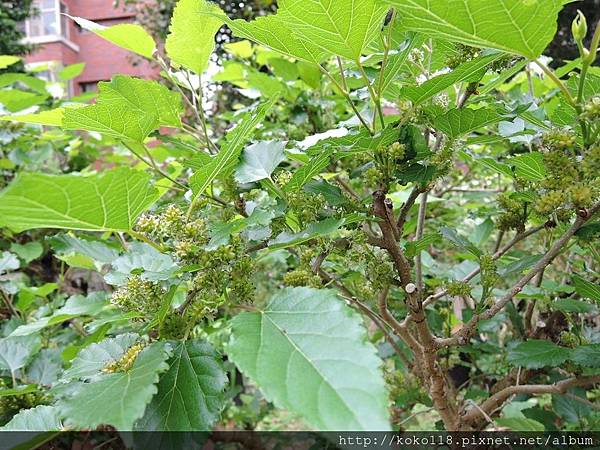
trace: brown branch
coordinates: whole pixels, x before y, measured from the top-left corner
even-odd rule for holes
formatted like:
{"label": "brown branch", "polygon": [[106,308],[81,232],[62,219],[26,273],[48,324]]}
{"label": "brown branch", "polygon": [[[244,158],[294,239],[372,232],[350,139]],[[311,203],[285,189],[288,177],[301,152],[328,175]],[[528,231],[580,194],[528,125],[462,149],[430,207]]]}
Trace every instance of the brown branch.
{"label": "brown branch", "polygon": [[[422,194],[420,203],[419,208],[418,217],[415,240],[418,240],[422,238],[424,233],[424,229],[427,207],[428,192],[427,191]],[[422,261],[419,251],[415,258],[415,269],[416,283],[418,288],[420,292],[423,292],[424,287],[422,269]]]}
{"label": "brown branch", "polygon": [[509,292],[483,313],[474,315],[470,321],[451,337],[446,339],[436,339],[436,348],[460,345],[467,343],[474,332],[479,322],[485,320],[489,320],[504,308],[528,283],[551,263],[559,254],[563,248],[573,236],[594,214],[600,210],[600,203],[596,203],[589,211],[583,210],[578,211],[577,218],[571,226],[553,245],[531,270],[524,276],[511,288]]}
{"label": "brown branch", "polygon": [[413,189],[407,200],[403,205],[400,210],[399,216],[397,222],[397,228],[402,232],[404,226],[406,222],[407,217],[410,210],[415,203],[420,194],[424,192],[425,188],[421,186],[417,185]]}
{"label": "brown branch", "polygon": [[472,408],[463,415],[462,422],[469,424],[481,418],[482,411],[488,414],[498,408],[513,395],[522,394],[538,395],[541,394],[563,394],[569,389],[575,387],[589,386],[600,383],[600,375],[584,377],[575,377],[563,380],[550,385],[516,385],[507,387],[493,395],[479,405],[479,408]]}
{"label": "brown branch", "polygon": [[[546,228],[546,225],[541,225],[528,230],[522,233],[517,234],[510,242],[495,252],[492,256],[493,260],[497,260],[510,250],[515,245],[530,236]],[[427,306],[439,299],[443,297],[448,293],[445,289],[428,297],[424,302],[424,306]],[[480,273],[480,268],[478,267],[471,272],[460,281],[468,282]]]}

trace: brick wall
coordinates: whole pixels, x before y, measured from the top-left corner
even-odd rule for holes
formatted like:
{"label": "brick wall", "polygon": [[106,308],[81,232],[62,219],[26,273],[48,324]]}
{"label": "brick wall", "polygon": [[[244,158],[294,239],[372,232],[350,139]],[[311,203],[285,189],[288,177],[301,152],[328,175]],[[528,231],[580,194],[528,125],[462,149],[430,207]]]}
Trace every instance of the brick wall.
{"label": "brick wall", "polygon": [[[72,85],[71,92],[75,95],[79,95],[82,91],[82,85],[110,79],[113,75],[118,73],[147,78],[156,78],[159,69],[141,57],[120,48],[106,41],[92,33],[79,28],[73,21],[69,20],[69,38],[67,43],[63,40],[40,44],[35,52],[25,58],[27,63],[54,61],[58,61],[64,66],[81,62],[86,63],[84,72],[78,77],[71,81]],[[134,18],[134,13],[122,7],[115,10],[113,0],[62,0],[67,7],[70,15],[82,17],[106,26],[132,22]]]}

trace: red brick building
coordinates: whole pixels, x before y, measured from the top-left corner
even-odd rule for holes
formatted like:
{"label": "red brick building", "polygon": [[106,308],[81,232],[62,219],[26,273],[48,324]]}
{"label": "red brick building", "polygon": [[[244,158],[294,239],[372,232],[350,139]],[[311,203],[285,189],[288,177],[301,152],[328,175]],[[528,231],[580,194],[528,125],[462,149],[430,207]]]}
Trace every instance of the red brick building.
{"label": "red brick building", "polygon": [[50,80],[54,79],[61,68],[75,63],[86,63],[85,68],[82,74],[70,82],[68,87],[70,96],[94,90],[97,82],[110,79],[112,75],[119,73],[149,78],[153,77],[158,73],[157,69],[144,59],[111,44],[92,33],[81,28],[63,14],[85,18],[104,26],[110,26],[134,21],[135,12],[133,9],[123,7],[115,8],[113,0],[34,0],[40,15],[25,21],[26,41],[39,46],[33,53],[26,57],[26,62],[33,67],[37,65],[49,65],[44,74]]}

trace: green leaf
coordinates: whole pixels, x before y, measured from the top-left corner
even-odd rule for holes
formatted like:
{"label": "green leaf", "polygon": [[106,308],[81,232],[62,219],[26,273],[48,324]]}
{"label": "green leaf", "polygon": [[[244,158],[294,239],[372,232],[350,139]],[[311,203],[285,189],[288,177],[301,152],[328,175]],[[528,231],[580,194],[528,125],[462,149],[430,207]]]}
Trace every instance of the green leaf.
{"label": "green leaf", "polygon": [[482,251],[478,248],[467,238],[458,234],[456,230],[451,228],[446,227],[442,227],[440,230],[442,237],[448,240],[456,246],[460,248],[469,252],[475,256],[478,257],[482,255]]}
{"label": "green leaf", "polygon": [[99,94],[98,103],[115,108],[120,108],[124,105],[142,115],[149,115],[156,116],[159,125],[178,128],[182,126],[180,116],[183,112],[183,106],[180,95],[155,81],[145,80],[123,75],[115,75],[110,82],[102,82],[98,83]]}
{"label": "green leaf", "polygon": [[57,408],[53,406],[40,405],[34,408],[22,410],[11,419],[7,424],[0,428],[0,431],[55,431],[62,430],[63,428]]}
{"label": "green leaf", "polygon": [[172,258],[167,254],[163,254],[153,247],[145,243],[134,242],[129,245],[128,252],[111,262],[114,270],[105,276],[106,281],[113,285],[124,285],[132,272],[138,273],[142,279],[153,281],[160,281],[167,280],[173,276],[178,269]]}
{"label": "green leaf", "polygon": [[50,326],[60,324],[75,317],[86,316],[93,316],[102,310],[108,305],[105,296],[101,293],[93,293],[86,297],[79,295],[72,296],[66,301],[64,306],[54,311],[50,316],[39,319],[25,325],[18,326],[9,336],[23,336],[30,335]]}
{"label": "green leaf", "polygon": [[504,427],[508,428],[513,431],[523,431],[540,432],[546,430],[543,424],[539,422],[532,419],[521,417],[511,417],[509,418],[499,418],[495,420],[496,424]]}
{"label": "green leaf", "polygon": [[20,264],[18,258],[13,254],[7,251],[3,251],[0,255],[0,275],[6,272],[14,270],[19,268]]}
{"label": "green leaf", "polygon": [[411,258],[425,250],[431,245],[436,242],[439,241],[441,236],[438,234],[428,234],[419,239],[414,241],[410,241],[406,243],[405,248],[406,257]]}
{"label": "green leaf", "polygon": [[[355,61],[359,59],[367,46],[377,35],[389,7],[380,5],[374,0],[285,0],[280,2],[277,16],[283,21],[302,43],[319,48],[325,53],[332,55],[338,55]],[[286,39],[286,35],[278,35],[279,39]]]}
{"label": "green leaf", "polygon": [[61,354],[61,349],[55,348],[47,348],[41,350],[27,367],[26,377],[28,381],[36,383],[38,385],[49,386],[53,384],[58,380],[59,376],[62,372],[63,362],[60,356]]}
{"label": "green leaf", "polygon": [[28,336],[26,337],[9,337],[0,339],[0,369],[7,370],[13,374],[27,364],[34,354],[36,354],[40,349],[40,336]]}
{"label": "green leaf", "polygon": [[6,90],[0,90],[0,102],[9,112],[15,112],[23,110],[42,103],[47,99],[48,95],[44,95],[37,93],[27,92],[16,89],[8,89]]}
{"label": "green leaf", "polygon": [[402,89],[400,95],[411,100],[415,106],[420,104],[440,93],[456,83],[467,81],[479,81],[485,73],[486,67],[495,61],[501,58],[502,54],[489,54],[491,55],[482,56],[461,65],[450,73],[439,75],[425,82],[419,86],[409,86]]}
{"label": "green leaf", "polygon": [[206,165],[195,173],[190,179],[191,185],[196,196],[203,193],[220,174],[233,170],[238,161],[244,145],[258,126],[262,121],[267,113],[277,100],[277,98],[273,98],[269,101],[246,113],[236,127],[227,134],[227,140],[217,155]]}
{"label": "green leaf", "polygon": [[223,390],[227,382],[227,378],[223,370],[220,357],[209,343],[197,340],[174,343],[173,355],[169,361],[169,370],[161,375],[157,393],[148,407],[145,415],[137,426],[138,429],[146,431],[209,431],[214,423],[218,418],[223,405]]}
{"label": "green leaf", "polygon": [[284,149],[286,143],[277,141],[261,141],[249,146],[243,152],[241,164],[236,170],[235,179],[240,183],[248,183],[258,181],[269,178],[278,165],[285,159]]}
{"label": "green leaf", "polygon": [[474,110],[466,108],[453,109],[441,116],[436,117],[433,122],[433,127],[445,133],[449,138],[453,140],[491,124],[500,122],[504,118],[498,112],[492,109],[484,109]]}
{"label": "green leaf", "polygon": [[530,369],[535,369],[548,366],[555,367],[559,366],[569,358],[570,353],[570,349],[558,346],[550,341],[542,340],[529,340],[519,344],[510,351],[508,355],[508,361],[515,366],[521,366]]}
{"label": "green leaf", "polygon": [[390,51],[386,65],[385,65],[380,87],[382,93],[385,93],[396,78],[403,68],[412,50],[421,45],[423,41],[423,37],[414,33],[410,33],[405,41],[399,49]]}
{"label": "green leaf", "polygon": [[[562,395],[552,395],[552,408],[560,417],[567,421],[571,422],[578,423],[592,412],[592,409],[588,405],[569,397]],[[587,401],[586,390],[582,388],[574,388],[569,390],[569,393],[578,397]]]}
{"label": "green leaf", "polygon": [[7,121],[21,122],[24,123],[45,125],[52,126],[61,126],[63,122],[63,119],[65,108],[57,108],[55,109],[32,114],[22,114],[16,115],[0,116],[0,120]]}
{"label": "green leaf", "polygon": [[0,69],[4,69],[16,63],[21,60],[21,58],[16,56],[8,55],[0,55]]}
{"label": "green leaf", "polygon": [[147,405],[156,393],[160,373],[168,369],[166,361],[170,355],[170,345],[165,342],[155,342],[141,351],[137,356],[133,365],[129,371],[104,374],[100,376],[91,383],[78,383],[72,392],[62,398],[57,404],[60,413],[69,427],[94,429],[101,424],[111,425],[121,431],[132,430],[135,422],[142,417]]}
{"label": "green leaf", "polygon": [[528,153],[520,155],[510,159],[510,163],[515,166],[515,174],[519,177],[531,181],[543,181],[546,177],[547,172],[543,160],[543,155],[539,152],[535,152],[533,153]]}
{"label": "green leaf", "polygon": [[118,361],[127,350],[138,341],[139,337],[137,334],[129,333],[125,333],[112,338],[105,339],[98,343],[91,344],[90,346],[81,350],[73,361],[71,367],[64,372],[63,380],[79,379],[86,380],[98,376],[102,369],[111,363]]}
{"label": "green leaf", "polygon": [[138,216],[158,198],[158,191],[150,185],[150,176],[144,172],[123,168],[89,176],[67,175],[49,175],[30,173],[22,173],[4,190],[0,194],[0,225],[8,227],[18,232],[36,228],[60,228],[97,231],[126,231],[131,230]]}
{"label": "green leaf", "polygon": [[143,142],[148,136],[157,126],[157,117],[151,114],[141,114],[140,112],[123,103],[116,105],[107,105],[100,103],[76,109],[70,108],[65,110],[62,126],[68,130],[81,130],[94,131],[123,140],[131,140],[137,142]]}
{"label": "green leaf", "polygon": [[510,166],[506,164],[497,161],[491,158],[485,157],[483,158],[479,158],[474,161],[479,164],[497,173],[505,175],[511,178],[513,177],[513,173]]}
{"label": "green leaf", "polygon": [[592,305],[583,301],[579,300],[569,299],[561,299],[554,302],[550,303],[550,307],[555,310],[570,313],[588,313],[594,311],[596,308]]}
{"label": "green leaf", "polygon": [[200,75],[206,70],[210,56],[214,50],[215,44],[214,36],[224,22],[223,14],[217,6],[202,0],[179,0],[174,10],[165,46],[166,51],[171,61],[195,72]]}
{"label": "green leaf", "polygon": [[112,262],[119,257],[119,250],[105,241],[97,240],[90,236],[77,237],[67,234],[58,234],[46,239],[59,259],[70,262],[74,260],[77,255],[85,257],[91,264],[91,268],[96,268],[99,272],[103,266]]}
{"label": "green leaf", "polygon": [[576,292],[584,298],[588,298],[595,301],[600,303],[600,285],[592,283],[586,280],[579,276],[574,274],[572,277]]}
{"label": "green leaf", "polygon": [[326,149],[314,157],[306,164],[294,172],[289,182],[284,187],[284,192],[293,192],[298,191],[315,176],[319,174],[329,165],[331,156],[334,152],[333,149]]}
{"label": "green leaf", "polygon": [[[42,255],[44,249],[41,243],[36,241],[23,244],[12,243],[10,249],[10,250],[16,254],[27,264],[32,261],[38,258]],[[1,268],[1,262],[0,265]]]}
{"label": "green leaf", "polygon": [[79,17],[68,16],[84,29],[92,32],[106,40],[118,46],[152,60],[155,49],[155,43],[151,36],[139,25],[125,23],[107,27]]}
{"label": "green leaf", "polygon": [[345,223],[344,219],[329,218],[309,225],[304,231],[297,233],[282,232],[274,239],[269,242],[269,249],[279,249],[294,246],[316,238],[326,236],[335,232]]}
{"label": "green leaf", "polygon": [[59,72],[59,76],[61,80],[67,81],[77,77],[82,73],[85,68],[86,63],[75,63],[77,64],[72,64],[64,68]]}
{"label": "green leaf", "polygon": [[570,359],[575,362],[585,367],[600,368],[600,344],[590,344],[577,347],[573,350],[572,350]]}
{"label": "green leaf", "polygon": [[278,406],[302,415],[309,425],[320,430],[390,430],[387,394],[375,348],[366,339],[366,333],[358,316],[338,298],[334,291],[305,288],[294,288],[278,291],[262,311],[241,313],[232,320],[232,339],[228,347],[228,355],[244,373],[256,382],[268,398]]}
{"label": "green leaf", "polygon": [[470,46],[496,49],[505,52],[521,55],[531,59],[537,58],[545,49],[557,32],[557,16],[563,5],[562,0],[500,0],[491,2],[487,0],[383,0],[397,8],[401,16],[400,25],[402,29],[421,32],[427,35],[465,44]]}

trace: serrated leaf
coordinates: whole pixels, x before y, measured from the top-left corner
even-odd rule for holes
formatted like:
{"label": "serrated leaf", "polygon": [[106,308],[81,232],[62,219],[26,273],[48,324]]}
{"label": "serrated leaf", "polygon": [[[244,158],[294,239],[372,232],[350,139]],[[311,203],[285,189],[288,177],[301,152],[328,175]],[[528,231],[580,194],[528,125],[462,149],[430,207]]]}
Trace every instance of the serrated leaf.
{"label": "serrated leaf", "polygon": [[519,177],[531,181],[543,181],[546,177],[547,171],[543,159],[543,155],[539,152],[535,152],[533,153],[528,153],[520,155],[510,159],[510,163],[515,167],[515,174]]}
{"label": "serrated leaf", "polygon": [[31,173],[22,173],[4,190],[0,194],[0,225],[8,227],[18,232],[36,228],[56,228],[98,231],[126,231],[131,230],[138,216],[158,198],[158,192],[150,183],[150,176],[143,172],[126,168],[122,168],[90,176],[64,175],[50,175]]}
{"label": "serrated leaf", "polygon": [[141,278],[149,281],[161,281],[166,280],[173,276],[177,269],[176,265],[172,258],[168,255],[160,252],[153,247],[145,243],[135,242],[131,243],[127,252],[113,261],[112,264],[114,270],[105,276],[106,281],[113,285],[121,285],[125,284],[130,274],[135,271],[142,271],[139,274]]}
{"label": "serrated leaf", "polygon": [[389,52],[388,60],[384,68],[384,69],[379,88],[384,95],[390,86],[404,67],[410,53],[413,49],[421,45],[424,39],[422,35],[413,33],[409,33],[406,39],[398,49],[394,49]]}
{"label": "serrated leaf", "polygon": [[24,337],[7,337],[0,340],[0,369],[7,370],[13,374],[18,370],[25,366],[29,362],[33,355],[39,351],[41,345],[39,336],[26,336]]}
{"label": "serrated leaf", "polygon": [[441,237],[440,234],[427,234],[420,239],[414,241],[410,241],[406,243],[405,248],[406,257],[411,258],[425,250],[431,245],[436,242],[440,240]]}
{"label": "serrated leaf", "polygon": [[476,47],[491,48],[510,53],[521,55],[531,59],[537,58],[545,49],[555,35],[557,27],[557,16],[563,5],[562,0],[500,0],[491,2],[487,0],[384,0],[389,4],[397,8],[401,16],[400,26],[406,30],[411,30]]}
{"label": "serrated leaf", "polygon": [[[561,418],[567,421],[578,423],[584,418],[590,415],[592,409],[588,405],[574,399],[574,398],[563,395],[552,395],[552,408]],[[571,388],[568,393],[587,401],[586,390],[583,388]]]}
{"label": "serrated leaf", "polygon": [[227,135],[227,140],[217,155],[207,164],[193,175],[190,180],[195,196],[202,194],[219,175],[233,169],[237,163],[243,147],[256,128],[262,121],[267,113],[277,100],[277,97],[270,100],[245,114],[240,123],[232,130]]}
{"label": "serrated leaf", "polygon": [[223,370],[220,357],[209,343],[197,340],[183,342],[173,343],[173,355],[169,361],[169,370],[161,375],[157,393],[148,407],[145,415],[137,425],[138,429],[146,431],[209,431],[218,418],[223,405],[223,390],[226,384],[227,378]]}
{"label": "serrated leaf", "polygon": [[[284,0],[279,3],[278,15],[299,40],[308,45],[314,46],[326,53],[332,55],[338,55],[355,61],[361,57],[363,51],[376,35],[381,26],[388,7],[380,5],[374,0]],[[281,40],[287,36],[279,36]]]}
{"label": "serrated leaf", "polygon": [[472,254],[477,257],[481,256],[482,252],[467,238],[458,234],[457,230],[446,227],[442,227],[440,230],[442,237],[448,240],[456,246],[471,253]]}
{"label": "serrated leaf", "polygon": [[577,347],[571,351],[570,359],[575,362],[585,367],[600,368],[600,344],[589,344]]}
{"label": "serrated leaf", "polygon": [[433,127],[443,132],[451,139],[455,139],[489,125],[500,122],[503,118],[498,112],[492,109],[484,109],[474,110],[466,108],[453,109],[441,116],[437,116],[433,122]]}
{"label": "serrated leaf", "polygon": [[479,81],[485,73],[487,67],[502,56],[501,54],[492,54],[479,57],[466,63],[462,64],[453,71],[449,73],[439,75],[425,82],[419,86],[410,86],[404,87],[401,91],[401,96],[410,99],[415,106],[420,104],[440,93],[457,83],[467,81]]}
{"label": "serrated leaf", "polygon": [[479,158],[474,161],[479,164],[497,173],[505,175],[511,178],[513,177],[513,173],[509,165],[499,162],[491,158],[484,157],[486,158]]}
{"label": "serrated leaf", "polygon": [[72,392],[60,399],[57,406],[68,427],[93,429],[102,424],[110,425],[121,431],[132,430],[135,422],[144,415],[145,408],[157,391],[156,383],[159,379],[159,374],[168,369],[166,361],[170,355],[170,345],[165,342],[155,342],[141,351],[137,356],[131,369],[125,372],[118,372],[102,375],[90,383],[77,383]]}
{"label": "serrated leaf", "polygon": [[584,298],[588,298],[597,302],[600,302],[600,285],[590,282],[577,275],[573,275],[572,279],[574,283],[576,292]]}
{"label": "serrated leaf", "polygon": [[294,192],[299,190],[315,176],[317,175],[329,165],[331,156],[333,153],[333,149],[326,149],[314,157],[306,164],[294,172],[289,182],[284,187],[284,192]]}
{"label": "serrated leaf", "polygon": [[82,130],[93,131],[122,140],[131,140],[137,142],[143,142],[153,130],[157,128],[158,124],[158,119],[156,115],[142,113],[138,110],[134,109],[123,103],[116,105],[107,105],[99,103],[81,108],[70,108],[65,110],[62,125],[64,129],[71,130]]}
{"label": "serrated leaf", "polygon": [[284,147],[285,149],[285,142],[273,141],[261,141],[247,147],[242,154],[242,159],[241,163],[236,170],[235,179],[240,183],[248,183],[258,181],[269,178],[273,172],[277,167],[285,158]]}
{"label": "serrated leaf", "polygon": [[167,87],[156,82],[123,75],[115,75],[110,82],[102,82],[98,83],[99,94],[97,103],[112,107],[119,108],[123,105],[142,114],[157,116],[159,125],[177,128],[181,127],[181,115],[183,111],[183,106],[180,95],[176,92],[170,91]]}
{"label": "serrated leaf", "polygon": [[49,386],[57,381],[62,370],[63,363],[61,357],[61,350],[56,348],[47,348],[41,350],[35,357],[32,362],[28,365],[26,373],[27,380],[35,383],[38,385]]}
{"label": "serrated leaf", "polygon": [[66,234],[57,234],[47,239],[55,254],[60,259],[70,261],[73,256],[80,255],[90,258],[94,267],[99,271],[105,264],[109,264],[119,257],[119,250],[114,246],[112,246],[107,242],[92,239],[88,235],[86,239]]}
{"label": "serrated leaf", "polygon": [[73,361],[71,367],[64,372],[63,380],[80,379],[85,380],[98,375],[108,364],[119,360],[126,350],[130,348],[139,338],[138,334],[128,333],[124,333],[112,338],[105,339],[98,343],[91,344],[90,346],[81,350]]}
{"label": "serrated leaf", "polygon": [[179,0],[174,10],[165,46],[167,54],[173,62],[193,71],[200,75],[206,70],[210,56],[214,50],[215,44],[214,36],[224,22],[223,14],[217,6],[202,0]]}
{"label": "serrated leaf", "polygon": [[535,369],[548,366],[553,367],[559,366],[569,358],[570,354],[570,349],[558,346],[550,341],[540,340],[529,340],[519,344],[508,352],[508,361],[515,366],[519,366],[530,369]]}
{"label": "serrated leaf", "polygon": [[63,429],[63,428],[57,408],[53,406],[41,405],[31,409],[22,410],[18,413],[5,425],[0,427],[0,431],[58,431]]}
{"label": "serrated leaf", "polygon": [[228,355],[244,373],[256,382],[268,398],[278,406],[302,415],[306,422],[316,429],[325,430],[390,430],[387,394],[375,348],[366,339],[366,332],[362,326],[360,318],[339,299],[334,291],[305,288],[294,288],[278,291],[262,311],[241,313],[232,320],[232,339],[228,347]]}
{"label": "serrated leaf", "polygon": [[155,43],[151,36],[140,25],[125,23],[108,27],[98,24],[86,19],[78,17],[68,16],[84,29],[92,32],[106,40],[118,46],[152,60],[155,49]]}
{"label": "serrated leaf", "polygon": [[294,233],[282,232],[275,238],[269,242],[269,248],[274,249],[278,249],[285,248],[297,245],[315,238],[326,236],[335,232],[346,222],[342,219],[329,218],[318,222],[308,225],[306,229],[298,233]]}

